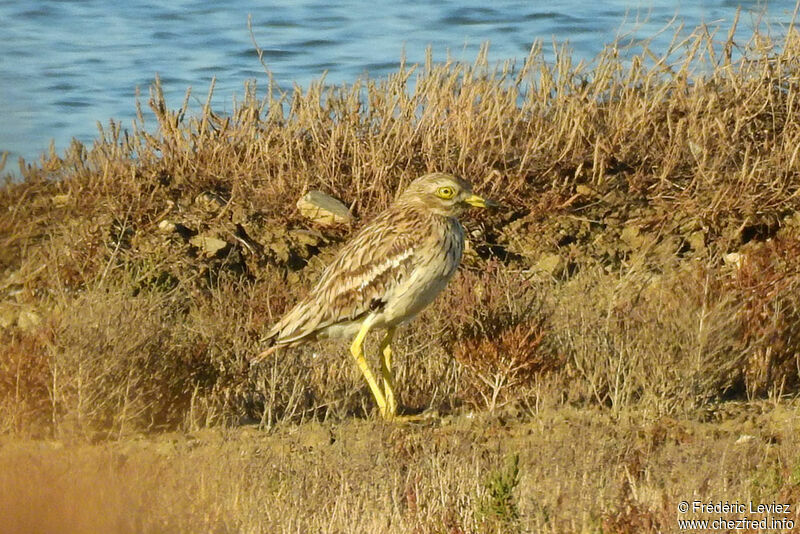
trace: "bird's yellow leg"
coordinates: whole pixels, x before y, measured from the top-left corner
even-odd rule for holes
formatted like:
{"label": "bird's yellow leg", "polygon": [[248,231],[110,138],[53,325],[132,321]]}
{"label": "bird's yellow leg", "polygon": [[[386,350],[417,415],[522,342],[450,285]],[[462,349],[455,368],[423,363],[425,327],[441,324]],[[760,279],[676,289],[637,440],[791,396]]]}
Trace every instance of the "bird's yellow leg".
{"label": "bird's yellow leg", "polygon": [[382,416],[386,418],[387,410],[387,404],[386,399],[369,367],[365,357],[363,347],[364,341],[370,329],[372,322],[369,317],[362,325],[350,348],[351,353],[355,359],[375,398]]}
{"label": "bird's yellow leg", "polygon": [[386,403],[387,403],[387,418],[394,418],[397,412],[397,405],[394,393],[394,375],[392,369],[392,352],[391,345],[395,332],[395,328],[389,328],[380,346],[381,356],[382,354],[381,365]]}
{"label": "bird's yellow leg", "polygon": [[395,383],[394,374],[392,368],[392,357],[393,355],[391,345],[395,332],[395,328],[390,328],[380,345],[381,357],[381,367],[383,378],[384,389],[387,408],[384,418],[398,423],[405,422],[421,422],[432,419],[438,418],[438,413],[434,412],[411,415],[397,415],[397,403],[394,391]]}

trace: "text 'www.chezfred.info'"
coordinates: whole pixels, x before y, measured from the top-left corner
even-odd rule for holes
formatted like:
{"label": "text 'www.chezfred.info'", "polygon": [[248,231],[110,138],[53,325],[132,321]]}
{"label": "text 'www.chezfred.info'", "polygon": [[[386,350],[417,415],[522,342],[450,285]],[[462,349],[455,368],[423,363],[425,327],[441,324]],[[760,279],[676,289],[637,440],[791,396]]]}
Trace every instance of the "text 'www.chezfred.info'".
{"label": "text 'www.chezfred.info'", "polygon": [[795,525],[793,506],[788,503],[771,502],[767,503],[731,501],[682,501],[678,503],[678,526],[681,531],[724,530],[728,531],[737,530],[758,530],[781,531],[794,529]]}

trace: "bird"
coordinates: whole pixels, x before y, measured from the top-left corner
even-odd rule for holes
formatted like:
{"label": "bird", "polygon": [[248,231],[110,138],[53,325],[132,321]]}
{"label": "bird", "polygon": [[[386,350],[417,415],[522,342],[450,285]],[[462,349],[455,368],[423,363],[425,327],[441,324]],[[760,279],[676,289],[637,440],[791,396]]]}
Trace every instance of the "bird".
{"label": "bird", "polygon": [[[392,364],[392,345],[397,328],[411,321],[441,293],[456,272],[464,247],[464,229],[457,217],[467,209],[497,207],[496,203],[474,193],[469,182],[446,173],[430,173],[413,180],[390,206],[362,228],[342,246],[310,291],[267,332],[262,340],[272,345],[253,360],[259,362],[281,347],[292,346],[311,340],[330,338],[351,338],[350,352],[367,383],[383,418],[387,420],[411,419],[415,416],[399,415]],[[364,342],[369,332],[377,329],[386,330],[378,350],[383,384],[378,382],[365,357]]]}

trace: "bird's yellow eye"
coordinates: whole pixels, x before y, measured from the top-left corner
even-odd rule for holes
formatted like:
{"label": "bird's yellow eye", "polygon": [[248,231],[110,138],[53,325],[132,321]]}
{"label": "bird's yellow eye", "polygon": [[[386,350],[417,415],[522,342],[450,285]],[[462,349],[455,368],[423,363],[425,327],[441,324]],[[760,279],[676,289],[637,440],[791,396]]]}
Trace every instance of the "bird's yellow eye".
{"label": "bird's yellow eye", "polygon": [[455,193],[453,187],[447,186],[437,188],[436,195],[441,198],[447,200],[451,199]]}

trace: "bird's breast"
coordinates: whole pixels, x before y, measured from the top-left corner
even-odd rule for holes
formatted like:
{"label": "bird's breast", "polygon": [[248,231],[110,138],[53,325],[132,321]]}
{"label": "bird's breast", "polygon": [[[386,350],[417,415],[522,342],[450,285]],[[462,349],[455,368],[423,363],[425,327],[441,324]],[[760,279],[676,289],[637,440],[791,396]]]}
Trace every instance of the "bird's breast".
{"label": "bird's breast", "polygon": [[390,327],[409,321],[433,301],[446,286],[455,272],[460,262],[463,250],[464,232],[459,222],[453,218],[442,218],[441,224],[434,224],[429,238],[416,250],[413,266],[387,297],[381,322]]}

